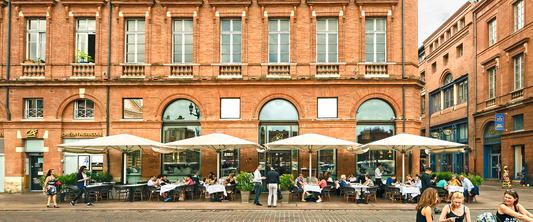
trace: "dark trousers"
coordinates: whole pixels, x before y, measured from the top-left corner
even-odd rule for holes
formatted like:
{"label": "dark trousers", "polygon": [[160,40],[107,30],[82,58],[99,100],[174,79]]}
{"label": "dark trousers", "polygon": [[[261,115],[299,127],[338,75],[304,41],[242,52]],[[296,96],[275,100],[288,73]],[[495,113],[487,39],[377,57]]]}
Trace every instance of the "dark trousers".
{"label": "dark trousers", "polygon": [[464,199],[465,197],[464,201],[465,203],[469,203],[468,202],[470,198],[469,199],[470,196],[468,190],[465,190],[463,194],[464,194]]}
{"label": "dark trousers", "polygon": [[378,187],[382,187],[382,189],[378,189],[378,191],[376,195],[379,197],[382,197],[384,192],[387,192],[383,190],[386,190],[383,188],[383,184],[381,178],[376,178],[376,182],[375,183]]}
{"label": "dark trousers", "polygon": [[255,195],[254,204],[259,204],[259,198],[261,194],[262,190],[261,189],[261,183],[255,183],[255,187],[254,185],[255,191]]}
{"label": "dark trousers", "polygon": [[75,202],[83,193],[85,194],[84,197],[84,203],[89,203],[88,199],[89,195],[89,194],[86,188],[84,187],[82,188],[77,188],[80,190],[77,195],[72,201]]}

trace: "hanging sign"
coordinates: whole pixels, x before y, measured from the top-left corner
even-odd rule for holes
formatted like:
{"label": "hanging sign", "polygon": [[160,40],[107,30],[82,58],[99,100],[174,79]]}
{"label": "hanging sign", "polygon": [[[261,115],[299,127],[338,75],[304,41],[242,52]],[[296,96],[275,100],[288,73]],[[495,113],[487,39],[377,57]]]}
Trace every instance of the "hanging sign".
{"label": "hanging sign", "polygon": [[449,136],[453,134],[453,131],[449,129],[446,129],[443,131],[444,135]]}
{"label": "hanging sign", "polygon": [[495,114],[495,130],[504,130],[504,114]]}
{"label": "hanging sign", "polygon": [[438,132],[435,132],[431,133],[431,136],[434,138],[439,138],[440,137],[440,133]]}

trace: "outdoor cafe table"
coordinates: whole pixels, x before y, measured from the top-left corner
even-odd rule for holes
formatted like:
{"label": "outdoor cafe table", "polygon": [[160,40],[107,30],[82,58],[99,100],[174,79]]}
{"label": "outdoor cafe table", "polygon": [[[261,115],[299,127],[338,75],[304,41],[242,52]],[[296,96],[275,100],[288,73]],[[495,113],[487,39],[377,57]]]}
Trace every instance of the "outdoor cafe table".
{"label": "outdoor cafe table", "polygon": [[307,192],[314,192],[321,193],[322,189],[318,185],[306,184],[308,185],[304,185],[304,193]]}
{"label": "outdoor cafe table", "polygon": [[[94,191],[98,191],[99,188],[111,186],[113,184],[104,184],[98,183],[100,184],[95,184],[87,185],[86,188],[88,192]],[[98,198],[96,198],[96,203],[98,200]]]}
{"label": "outdoor cafe table", "polygon": [[412,197],[416,197],[416,196],[420,195],[420,189],[417,187],[402,186],[396,185],[395,187],[401,188],[400,189],[400,191],[402,195],[411,194]]}
{"label": "outdoor cafe table", "polygon": [[452,186],[448,187],[448,190],[449,194],[453,194],[451,193],[456,192],[464,193],[464,187],[460,186]]}
{"label": "outdoor cafe table", "polygon": [[130,202],[133,202],[133,192],[134,188],[139,187],[143,187],[147,185],[145,184],[130,184],[126,185],[115,185],[115,188],[121,189],[122,188],[127,188],[129,193],[128,198]]}
{"label": "outdoor cafe table", "polygon": [[206,186],[206,189],[210,195],[214,193],[223,192],[225,197],[226,195],[227,197],[227,193],[224,185],[209,185],[211,186]]}
{"label": "outdoor cafe table", "polygon": [[164,195],[162,194],[170,191],[173,191],[175,188],[180,187],[187,186],[184,183],[182,184],[169,184],[161,186],[160,193],[161,196]]}
{"label": "outdoor cafe table", "polygon": [[355,189],[357,191],[366,191],[366,188],[370,187],[369,186],[357,184],[352,184],[351,187]]}

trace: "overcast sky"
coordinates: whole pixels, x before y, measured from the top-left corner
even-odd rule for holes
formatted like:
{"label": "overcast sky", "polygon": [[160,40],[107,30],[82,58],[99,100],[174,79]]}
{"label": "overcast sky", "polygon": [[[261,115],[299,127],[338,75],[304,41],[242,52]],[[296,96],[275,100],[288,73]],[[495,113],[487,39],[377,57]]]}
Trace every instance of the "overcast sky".
{"label": "overcast sky", "polygon": [[423,45],[423,41],[431,35],[435,31],[453,14],[463,5],[468,1],[466,0],[418,0],[418,43],[419,47]]}

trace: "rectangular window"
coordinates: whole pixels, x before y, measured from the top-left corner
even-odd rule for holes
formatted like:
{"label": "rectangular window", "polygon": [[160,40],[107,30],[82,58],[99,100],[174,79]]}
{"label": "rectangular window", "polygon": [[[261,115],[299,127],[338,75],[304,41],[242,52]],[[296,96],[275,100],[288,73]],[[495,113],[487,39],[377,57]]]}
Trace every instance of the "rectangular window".
{"label": "rectangular window", "polygon": [[421,113],[424,114],[425,112],[425,105],[426,101],[425,96],[422,96],[421,101]]}
{"label": "rectangular window", "polygon": [[338,111],[337,107],[338,103],[337,102],[337,98],[318,98],[317,103],[317,117],[320,118],[338,118]]}
{"label": "rectangular window", "polygon": [[240,98],[223,98],[222,97],[220,106],[221,114],[221,119],[239,119],[240,117]]}
{"label": "rectangular window", "polygon": [[83,99],[75,101],[74,114],[74,119],[94,119],[94,102],[91,100],[86,100]]}
{"label": "rectangular window", "polygon": [[436,62],[432,64],[432,72],[435,73],[437,72],[437,63]]}
{"label": "rectangular window", "polygon": [[491,46],[495,44],[497,40],[497,32],[496,19],[494,19],[490,21],[488,25],[489,27],[489,46]]}
{"label": "rectangular window", "polygon": [[436,112],[442,111],[441,110],[441,96],[440,92],[432,96],[433,98],[433,102],[432,100],[433,106],[433,113]]}
{"label": "rectangular window", "polygon": [[460,45],[456,48],[457,58],[458,56],[458,58],[463,56],[463,44],[462,44]]}
{"label": "rectangular window", "polygon": [[523,89],[524,85],[524,58],[523,54],[517,55],[519,56],[514,57],[514,83],[515,81],[514,88],[516,90]]}
{"label": "rectangular window", "polygon": [[25,99],[25,119],[31,119],[35,118],[42,119],[43,117],[43,99]]}
{"label": "rectangular window", "polygon": [[269,19],[269,63],[290,63],[290,23],[289,19]]}
{"label": "rectangular window", "polygon": [[461,18],[461,28],[464,28],[466,26],[466,22],[464,17],[462,20]]}
{"label": "rectangular window", "polygon": [[449,55],[447,54],[443,56],[443,61],[446,67],[449,63]]}
{"label": "rectangular window", "polygon": [[459,135],[458,139],[460,140],[464,140],[468,138],[468,124],[466,123],[462,123],[464,124],[459,124]]}
{"label": "rectangular window", "polygon": [[466,80],[464,81],[459,83],[458,86],[458,104],[460,104],[466,102],[467,102],[468,96],[468,81]]}
{"label": "rectangular window", "polygon": [[386,62],[386,27],[387,23],[386,18],[366,18],[365,25],[365,51],[366,62]]}
{"label": "rectangular window", "polygon": [[523,28],[524,26],[524,2],[525,1],[521,0],[514,4],[514,30],[517,31]]}
{"label": "rectangular window", "polygon": [[173,21],[173,63],[193,63],[193,23],[192,19],[177,19]]}
{"label": "rectangular window", "polygon": [[127,99],[123,99],[123,119],[142,119],[143,117],[143,99],[133,99],[129,98]]}
{"label": "rectangular window", "polygon": [[316,61],[320,63],[334,63],[338,62],[338,18],[318,18],[316,25],[316,48],[317,56]]}
{"label": "rectangular window", "polygon": [[453,87],[449,87],[451,88],[445,90],[444,93],[444,109],[451,107],[454,105],[454,98]]}
{"label": "rectangular window", "polygon": [[447,39],[450,39],[452,37],[452,33],[451,30],[448,30],[447,33]]}
{"label": "rectangular window", "polygon": [[494,67],[488,70],[489,86],[489,99],[492,99],[496,97],[496,68]]}
{"label": "rectangular window", "polygon": [[145,59],[145,20],[141,19],[130,19],[126,21],[126,63],[144,63]]}
{"label": "rectangular window", "polygon": [[524,121],[523,116],[524,118],[523,114],[518,115],[514,116],[513,115],[514,125],[514,130],[523,130],[524,128]]}
{"label": "rectangular window", "polygon": [[126,154],[125,160],[126,164],[126,179],[128,184],[136,184],[137,182],[142,180],[142,150],[137,150],[139,151],[134,151],[127,153]]}
{"label": "rectangular window", "polygon": [[241,36],[242,38],[241,29],[241,19],[223,19],[221,22],[221,63],[241,63],[241,57],[242,53],[241,46]]}
{"label": "rectangular window", "polygon": [[32,60],[37,61],[45,62],[46,46],[46,19],[28,19],[27,30],[27,44],[26,49],[27,47],[26,57]]}
{"label": "rectangular window", "polygon": [[[335,149],[325,149],[323,150],[319,150],[317,155],[318,157],[317,161],[319,165],[318,169],[319,171],[319,175],[323,175],[326,171],[327,172],[331,173],[332,179],[336,179],[337,177],[337,167],[336,169],[337,163],[336,159],[337,155],[337,150]],[[323,178],[326,180],[329,178]]]}
{"label": "rectangular window", "polygon": [[[82,62],[94,62],[95,58],[95,37],[96,23],[95,19],[82,18],[84,19],[76,19],[76,56],[75,63]],[[90,58],[86,57],[79,57],[81,53],[78,50],[90,56]]]}
{"label": "rectangular window", "polygon": [[458,30],[458,25],[454,25],[453,27],[454,31],[454,34],[457,34]]}

